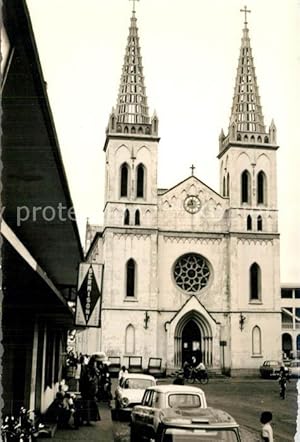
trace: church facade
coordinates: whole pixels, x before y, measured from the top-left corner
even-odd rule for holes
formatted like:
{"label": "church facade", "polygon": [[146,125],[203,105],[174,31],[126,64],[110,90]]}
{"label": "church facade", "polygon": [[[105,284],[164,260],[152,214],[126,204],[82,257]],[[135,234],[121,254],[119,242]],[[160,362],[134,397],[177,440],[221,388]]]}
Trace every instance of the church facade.
{"label": "church facade", "polygon": [[230,120],[227,135],[221,130],[218,153],[220,177],[220,191],[214,191],[193,174],[170,189],[159,189],[157,182],[157,156],[159,145],[158,116],[149,117],[136,15],[132,12],[117,103],[109,118],[105,144],[105,198],[103,227],[96,234],[93,226],[87,226],[87,262],[104,264],[101,315],[101,328],[93,331],[94,351],[104,350],[109,356],[120,356],[126,366],[129,356],[142,356],[145,368],[150,357],[160,357],[169,371],[179,367],[193,356],[211,369],[235,372],[245,369],[256,370],[264,359],[281,359],[281,339],[280,284],[276,154],[278,148],[274,121],[266,130],[263,117],[247,23],[244,24]]}

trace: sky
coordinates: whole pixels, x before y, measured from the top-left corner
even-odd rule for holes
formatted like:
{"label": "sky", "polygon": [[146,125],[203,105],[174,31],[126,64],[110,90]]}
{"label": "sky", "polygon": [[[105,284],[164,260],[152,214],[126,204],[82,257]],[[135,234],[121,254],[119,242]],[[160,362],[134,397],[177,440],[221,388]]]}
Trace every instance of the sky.
{"label": "sky", "polygon": [[[190,175],[192,163],[196,166],[194,174],[202,181],[219,193],[218,138],[222,127],[227,134],[244,20],[244,14],[240,12],[245,3],[238,0],[136,0],[137,19],[150,115],[155,111],[159,118],[158,188],[172,187]],[[109,113],[116,103],[133,3],[125,0],[27,0],[49,98],[81,237],[84,245],[86,218],[92,224],[101,224],[103,220],[104,175],[105,159],[103,149]],[[248,24],[264,118],[267,128],[273,118],[277,127],[277,140],[280,148],[277,152],[279,231],[281,235],[281,283],[300,283],[300,267],[298,253],[300,246],[300,188],[298,178],[300,167],[299,139],[300,67],[300,0],[248,0]]]}

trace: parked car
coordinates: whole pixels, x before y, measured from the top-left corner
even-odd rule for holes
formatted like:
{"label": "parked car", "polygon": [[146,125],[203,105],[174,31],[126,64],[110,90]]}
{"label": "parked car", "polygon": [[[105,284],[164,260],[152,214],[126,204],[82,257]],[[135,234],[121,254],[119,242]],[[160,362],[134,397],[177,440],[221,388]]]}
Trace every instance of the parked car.
{"label": "parked car", "polygon": [[263,363],[260,367],[260,374],[262,378],[276,378],[279,376],[280,368],[281,368],[283,364],[281,361],[273,360],[267,360],[263,362]]}
{"label": "parked car", "polygon": [[156,385],[156,380],[153,376],[144,374],[133,373],[129,373],[121,379],[120,384],[117,388],[115,392],[115,409],[112,414],[113,418],[119,418],[122,414],[122,416],[129,415],[133,407],[138,404],[141,404],[145,390],[149,387]]}
{"label": "parked car", "polygon": [[289,370],[289,376],[291,377],[295,377],[300,378],[300,360],[295,360],[297,359],[290,361]]}
{"label": "parked car", "polygon": [[202,389],[193,386],[169,384],[171,385],[160,385],[148,388],[144,394],[141,405],[135,406],[132,411],[131,416],[131,441],[140,441],[142,437],[155,439],[157,433],[168,421],[170,414],[177,419],[178,423],[187,414],[194,419],[198,418],[199,413],[202,408],[207,408],[207,404],[205,394]]}

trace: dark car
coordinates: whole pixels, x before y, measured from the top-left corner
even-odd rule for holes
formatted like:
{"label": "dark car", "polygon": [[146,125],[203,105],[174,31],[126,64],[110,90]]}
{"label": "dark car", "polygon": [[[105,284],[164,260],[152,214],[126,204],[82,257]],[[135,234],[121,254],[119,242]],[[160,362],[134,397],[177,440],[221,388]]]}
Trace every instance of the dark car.
{"label": "dark car", "polygon": [[260,374],[262,378],[275,378],[279,377],[280,369],[283,365],[281,361],[275,360],[266,360],[260,367]]}
{"label": "dark car", "polygon": [[[150,436],[150,440],[154,438],[156,442],[199,442],[214,441],[241,442],[241,438],[239,430],[239,426],[235,420],[225,411],[209,407],[208,408],[188,409],[180,408],[176,409],[172,408],[165,410],[161,418],[161,421],[155,435]],[[143,435],[142,431],[137,434],[132,427],[131,440],[133,442],[142,440]]]}

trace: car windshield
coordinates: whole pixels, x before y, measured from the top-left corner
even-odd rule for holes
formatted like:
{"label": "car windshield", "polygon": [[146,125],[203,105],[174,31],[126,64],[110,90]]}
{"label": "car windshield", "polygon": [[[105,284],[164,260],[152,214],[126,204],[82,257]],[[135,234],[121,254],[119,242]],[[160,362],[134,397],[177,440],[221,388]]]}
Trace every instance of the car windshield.
{"label": "car windshield", "polygon": [[231,429],[222,430],[190,429],[166,429],[161,440],[163,442],[191,442],[195,441],[204,442],[236,442],[240,441],[235,430]]}
{"label": "car windshield", "polygon": [[123,387],[129,389],[145,389],[149,387],[154,385],[154,384],[153,380],[149,379],[126,379],[124,383]]}
{"label": "car windshield", "polygon": [[201,403],[199,395],[195,394],[187,394],[182,393],[178,394],[170,394],[168,398],[169,407],[172,408],[178,408],[176,407],[183,408],[194,408],[201,407]]}

